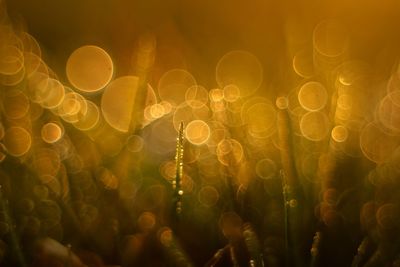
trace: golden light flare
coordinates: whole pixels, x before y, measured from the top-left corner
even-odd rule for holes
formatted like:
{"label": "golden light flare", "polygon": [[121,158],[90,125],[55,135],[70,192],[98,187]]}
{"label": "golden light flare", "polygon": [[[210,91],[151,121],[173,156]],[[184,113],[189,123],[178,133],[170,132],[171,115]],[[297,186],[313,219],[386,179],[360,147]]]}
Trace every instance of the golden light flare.
{"label": "golden light flare", "polygon": [[257,138],[266,138],[271,136],[276,130],[276,119],[277,113],[274,106],[270,102],[263,99],[256,99],[253,104],[251,100],[244,105],[242,112],[242,117],[244,122],[247,126],[247,130],[250,135]]}
{"label": "golden light flare", "polygon": [[134,110],[135,99],[139,84],[137,83],[139,82],[138,77],[134,76],[124,76],[118,78],[114,80],[108,85],[103,94],[101,100],[101,110],[103,115],[106,122],[115,129],[121,132],[128,132],[131,123],[133,108]]}
{"label": "golden light flare", "polygon": [[394,132],[399,133],[400,133],[400,91],[398,90],[399,91],[394,91],[385,96],[380,102],[377,111],[380,122],[388,129]]}
{"label": "golden light flare", "polygon": [[215,205],[219,199],[219,194],[217,190],[214,187],[210,186],[205,186],[201,188],[198,194],[198,201],[203,205],[207,207],[211,207]]}
{"label": "golden light flare", "polygon": [[320,141],[324,139],[327,135],[329,133],[329,129],[330,123],[328,118],[325,113],[318,111],[314,111],[316,112],[309,112],[305,114],[301,117],[300,124],[300,129],[303,136],[309,140],[314,141]]}
{"label": "golden light flare", "polygon": [[223,96],[225,101],[230,102],[234,102],[240,98],[240,90],[237,85],[231,84],[226,86],[223,89]]}
{"label": "golden light flare", "polygon": [[221,89],[228,85],[234,84],[239,88],[241,96],[248,96],[254,93],[261,85],[263,81],[263,70],[262,66],[257,57],[249,52],[245,51],[236,50],[227,53],[221,58],[216,67],[216,79],[218,84]]}
{"label": "golden light flare", "polygon": [[345,52],[348,47],[349,43],[349,37],[345,27],[341,22],[333,20],[326,20],[319,23],[315,28],[313,34],[313,44],[315,51],[321,55],[328,57],[336,57],[341,55]]}
{"label": "golden light flare", "polygon": [[210,100],[214,101],[215,102],[221,102],[219,101],[223,100],[224,96],[224,92],[223,90],[218,88],[214,88],[209,91],[209,96]]}
{"label": "golden light flare", "polygon": [[347,128],[341,125],[337,125],[332,129],[331,134],[332,139],[337,142],[344,142],[347,140],[348,136],[348,132]]}
{"label": "golden light flare", "polygon": [[258,176],[259,177],[263,179],[270,179],[274,177],[275,177],[277,171],[277,167],[274,161],[270,160],[272,159],[265,158],[258,161],[257,162],[255,167],[255,171]]}
{"label": "golden light flare", "polygon": [[384,162],[388,160],[391,155],[395,150],[399,144],[400,139],[395,136],[389,134],[384,131],[375,123],[372,122],[364,126],[360,134],[360,146],[364,156],[370,160],[379,164]]}
{"label": "golden light flare", "polygon": [[210,110],[207,106],[203,106],[200,108],[192,109],[187,103],[183,103],[177,107],[176,108],[173,117],[173,122],[174,128],[178,131],[180,123],[182,122],[186,125],[192,121],[195,120],[209,121],[211,114]]}
{"label": "golden light flare", "polygon": [[345,266],[355,264],[395,266],[399,263],[397,243],[400,219],[399,181],[400,169],[400,53],[396,23],[399,11],[393,3],[319,3],[315,5],[299,4],[290,9],[287,4],[256,2],[201,5],[199,1],[121,3],[72,6],[55,11],[48,0],[41,3],[39,13],[36,5],[23,1],[0,0],[0,266],[105,265],[114,266],[220,266],[225,265],[278,266]]}
{"label": "golden light flare", "polygon": [[93,129],[99,123],[100,119],[100,111],[97,105],[91,101],[87,100],[85,101],[86,103],[87,109],[86,113],[81,116],[78,121],[74,122],[73,124],[76,128],[80,130],[87,131]]}
{"label": "golden light flare", "polygon": [[156,218],[154,214],[150,212],[144,212],[139,216],[138,221],[138,226],[141,231],[146,232],[147,232],[154,228],[154,227],[156,223]]}
{"label": "golden light flare", "polygon": [[58,107],[62,102],[64,98],[65,94],[64,86],[58,80],[51,78],[47,78],[43,77],[37,85],[35,93],[34,91],[34,96],[35,102],[39,103],[43,107],[49,109]]}
{"label": "golden light flare", "polygon": [[298,99],[301,106],[305,109],[309,111],[318,111],[324,108],[327,103],[328,99],[328,95],[325,88],[321,83],[312,81],[313,82],[308,82],[303,85],[300,89],[298,95]]}
{"label": "golden light flare", "polygon": [[234,139],[224,139],[218,143],[216,150],[218,161],[222,164],[226,166],[235,166],[241,162],[243,158],[243,148],[241,144],[241,143]]}
{"label": "golden light flare", "polygon": [[30,149],[32,144],[32,138],[30,133],[25,129],[21,127],[13,127],[15,126],[8,128],[5,132],[4,136],[3,141],[8,153],[13,156],[17,157],[22,156],[27,153]]}
{"label": "golden light flare", "polygon": [[32,156],[31,167],[37,174],[40,181],[45,184],[49,182],[55,178],[57,174],[60,169],[61,164],[61,160],[58,153],[54,149],[48,148],[41,148],[33,152]]}
{"label": "golden light flare", "polygon": [[[197,85],[196,81],[192,74],[185,70],[181,69],[172,69],[163,74],[158,83],[158,94],[161,100],[168,101],[171,105],[175,106],[179,105],[185,101],[186,91],[191,87]],[[192,94],[190,91],[188,96],[188,97],[192,97],[190,94]]]}
{"label": "golden light flare", "polygon": [[143,149],[144,145],[144,141],[142,137],[138,135],[132,135],[128,137],[126,144],[127,149],[131,152],[135,153],[139,152]]}
{"label": "golden light flare", "polygon": [[5,75],[13,75],[19,72],[24,66],[24,57],[22,52],[18,47],[11,45],[2,45],[0,48],[0,58],[1,56],[0,65],[0,74]]}
{"label": "golden light flare", "polygon": [[96,92],[102,89],[111,81],[113,74],[113,63],[111,58],[105,50],[97,46],[90,45],[86,45],[75,50],[68,59],[66,67],[66,73],[69,81],[74,87],[83,92],[88,93]]}
{"label": "golden light flare", "polygon": [[186,103],[193,108],[200,108],[206,105],[208,101],[208,91],[203,87],[199,85],[195,85],[190,87],[186,90],[185,97]]}
{"label": "golden light flare", "polygon": [[195,145],[201,145],[206,143],[210,136],[210,128],[207,123],[201,120],[193,120],[186,126],[185,131],[185,136],[187,140],[191,143]]}
{"label": "golden light flare", "polygon": [[5,116],[9,119],[19,119],[25,116],[28,112],[30,107],[30,103],[29,100],[25,94],[20,90],[9,90],[11,91],[7,91],[5,96],[3,100],[3,111]]}
{"label": "golden light flare", "polygon": [[58,123],[52,122],[51,122],[44,124],[41,130],[41,134],[43,141],[45,141],[47,143],[54,143],[58,141],[62,138],[64,131],[63,127]]}
{"label": "golden light flare", "polygon": [[311,78],[314,73],[314,66],[312,52],[307,50],[308,49],[305,49],[298,51],[294,57],[293,58],[292,65],[295,72],[301,77],[306,78]]}

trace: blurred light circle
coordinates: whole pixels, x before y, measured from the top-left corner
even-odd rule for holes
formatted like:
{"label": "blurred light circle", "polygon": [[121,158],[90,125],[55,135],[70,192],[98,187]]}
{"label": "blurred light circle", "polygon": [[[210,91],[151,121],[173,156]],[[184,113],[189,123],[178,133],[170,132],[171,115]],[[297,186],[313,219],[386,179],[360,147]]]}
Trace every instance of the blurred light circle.
{"label": "blurred light circle", "polygon": [[347,128],[341,125],[337,125],[332,129],[331,134],[332,139],[337,142],[343,142],[347,140],[348,136],[348,132]]}
{"label": "blurred light circle", "polygon": [[75,50],[68,59],[66,69],[67,78],[74,87],[84,92],[89,93],[98,91],[102,89],[110,82],[113,75],[113,65],[111,57],[101,47],[90,45],[86,45]]}
{"label": "blurred light circle", "polygon": [[365,126],[362,130],[360,134],[360,143],[361,150],[365,157],[374,162],[380,164],[386,162],[399,145],[399,140],[397,136],[393,136],[388,134],[384,131],[375,123],[371,122]]}
{"label": "blurred light circle", "polygon": [[185,131],[185,135],[188,141],[193,144],[196,145],[201,145],[205,143],[206,143],[210,136],[210,128],[207,123],[201,120],[193,120],[186,126]]}
{"label": "blurred light circle", "polygon": [[42,106],[49,109],[54,108],[60,105],[62,102],[64,98],[65,94],[64,86],[57,80],[52,78],[48,78],[47,80],[46,78],[41,80],[37,87],[37,90],[35,94],[35,100]]}
{"label": "blurred light circle", "polygon": [[118,178],[108,169],[103,167],[102,167],[98,169],[96,173],[96,177],[101,183],[104,187],[105,189],[110,190],[114,190],[118,188],[119,182]]}
{"label": "blurred light circle", "polygon": [[378,117],[381,123],[388,129],[393,131],[398,134],[399,132],[400,134],[400,90],[395,91],[391,92],[382,99],[379,104],[378,109]]}
{"label": "blurred light circle", "polygon": [[219,225],[225,237],[229,238],[235,236],[241,235],[242,234],[242,230],[241,230],[243,222],[241,218],[237,213],[233,212],[226,212],[221,215],[221,216],[219,220]]}
{"label": "blurred light circle", "polygon": [[63,135],[63,129],[59,124],[54,122],[49,122],[51,123],[47,123],[42,127],[41,132],[42,139],[47,143],[54,143],[60,140]]}
{"label": "blurred light circle", "polygon": [[168,101],[171,105],[176,106],[180,104],[185,101],[186,92],[188,88],[196,85],[196,81],[194,77],[188,71],[181,69],[172,69],[163,74],[159,81],[158,86],[158,91],[160,98],[164,101]]}
{"label": "blurred light circle", "polygon": [[201,204],[205,206],[210,207],[214,206],[218,201],[219,197],[219,193],[218,192],[214,187],[210,186],[205,186],[201,188],[198,194],[198,199]]}
{"label": "blurred light circle", "polygon": [[9,154],[13,156],[18,157],[23,155],[27,153],[31,147],[31,142],[32,142],[30,133],[28,131],[21,127],[11,127],[6,130],[3,141],[5,146],[6,147]]}
{"label": "blurred light circle", "polygon": [[199,85],[195,85],[188,88],[185,95],[186,103],[193,108],[200,108],[207,104],[208,100],[208,91],[202,86]]}
{"label": "blurred light circle", "polygon": [[233,139],[222,139],[218,144],[216,149],[217,157],[220,163],[226,166],[235,166],[241,162],[243,158],[243,148],[241,144],[237,140]]}
{"label": "blurred light circle", "polygon": [[46,148],[42,148],[33,152],[35,153],[32,156],[32,167],[37,174],[41,182],[45,184],[48,183],[55,178],[57,174],[60,169],[61,164],[61,160],[59,155],[54,149]]}
{"label": "blurred light circle", "polygon": [[101,103],[101,108],[104,118],[108,124],[118,131],[124,132],[128,132],[130,125],[134,108],[135,101],[137,90],[139,85],[139,81],[138,77],[134,76],[125,76],[116,79],[109,84],[105,90],[102,96]]}
{"label": "blurred light circle", "polygon": [[263,79],[263,69],[261,64],[257,57],[250,53],[245,51],[236,50],[227,53],[221,58],[216,67],[216,79],[218,84],[221,89],[228,85],[234,84],[239,88],[240,92],[240,96],[248,96],[252,94],[261,86]]}
{"label": "blurred light circle", "polygon": [[312,52],[306,50],[302,50],[298,52],[297,52],[295,56],[293,58],[292,66],[297,75],[304,78],[311,78],[314,73],[314,66]]}
{"label": "blurred light circle", "polygon": [[342,55],[346,50],[349,44],[349,40],[348,33],[344,25],[337,21],[333,20],[326,20],[319,23],[315,28],[313,34],[313,45],[315,50],[320,54],[327,57],[336,57]]}
{"label": "blurred light circle", "polygon": [[39,45],[35,38],[28,33],[26,32],[22,32],[19,37],[23,44],[24,52],[27,53],[31,53],[36,55],[40,57],[41,55],[41,50]]}
{"label": "blurred light circle", "polygon": [[138,135],[132,135],[128,137],[127,141],[126,146],[129,151],[134,153],[139,152],[143,149],[144,143],[144,141],[142,137]]}
{"label": "blurred light circle", "polygon": [[317,111],[322,109],[326,106],[328,98],[328,96],[327,92],[325,88],[321,83],[312,81],[304,84],[300,89],[298,95],[298,99],[301,106],[305,109],[309,111]]}
{"label": "blurred light circle", "polygon": [[216,88],[215,89],[211,89],[209,92],[209,97],[211,101],[218,102],[223,100],[224,96],[224,91],[222,89]]}
{"label": "blurred light circle", "polygon": [[327,135],[329,133],[330,123],[329,119],[328,118],[325,113],[317,111],[315,112],[309,112],[302,116],[300,122],[300,129],[303,136],[307,139],[313,141],[320,141],[324,139]]}
{"label": "blurred light circle", "polygon": [[244,117],[244,121],[247,125],[248,131],[251,136],[258,138],[266,138],[271,136],[276,130],[276,125],[277,113],[275,109],[271,103],[267,102],[259,102],[250,106],[247,110],[242,111],[246,113],[242,116]]}
{"label": "blurred light circle", "polygon": [[200,108],[192,109],[194,108],[190,107],[187,103],[183,103],[177,107],[176,108],[173,117],[173,123],[174,127],[178,132],[180,123],[183,121],[184,125],[188,125],[191,121],[195,120],[199,120],[208,121],[210,118],[211,114],[209,108],[205,105]]}
{"label": "blurred light circle", "polygon": [[383,229],[388,230],[395,229],[400,224],[399,208],[398,206],[392,203],[387,203],[379,207],[376,213],[376,219],[379,226]]}
{"label": "blurred light circle", "polygon": [[144,212],[139,216],[138,221],[138,226],[140,230],[145,232],[149,231],[154,228],[154,227],[156,223],[156,218],[154,214],[150,212]]}
{"label": "blurred light circle", "polygon": [[233,102],[237,101],[240,97],[240,90],[237,86],[233,84],[228,84],[230,85],[226,85],[223,89],[223,96],[225,101],[229,102]]}
{"label": "blurred light circle", "polygon": [[150,107],[150,113],[153,119],[157,119],[161,117],[165,114],[165,110],[163,105],[159,104],[155,104]]}
{"label": "blurred light circle", "polygon": [[270,179],[275,177],[277,171],[277,167],[274,161],[270,160],[272,159],[265,158],[260,160],[256,163],[256,173],[260,178],[265,179]]}
{"label": "blurred light circle", "polygon": [[13,75],[19,72],[24,66],[24,59],[22,51],[17,47],[12,45],[3,45],[1,46],[0,47],[0,74],[7,75]]}
{"label": "blurred light circle", "polygon": [[29,110],[30,104],[29,100],[23,92],[19,90],[13,90],[8,92],[4,95],[3,106],[4,115],[9,119],[19,119],[23,117],[27,114]]}
{"label": "blurred light circle", "polygon": [[284,110],[282,109],[287,109],[289,105],[289,101],[287,97],[281,96],[276,99],[276,105],[279,109]]}
{"label": "blurred light circle", "polygon": [[100,119],[100,113],[99,109],[96,104],[91,101],[87,100],[85,100],[87,108],[86,114],[82,115],[79,119],[78,121],[73,123],[74,127],[75,127],[80,130],[85,131],[93,129],[99,123]]}

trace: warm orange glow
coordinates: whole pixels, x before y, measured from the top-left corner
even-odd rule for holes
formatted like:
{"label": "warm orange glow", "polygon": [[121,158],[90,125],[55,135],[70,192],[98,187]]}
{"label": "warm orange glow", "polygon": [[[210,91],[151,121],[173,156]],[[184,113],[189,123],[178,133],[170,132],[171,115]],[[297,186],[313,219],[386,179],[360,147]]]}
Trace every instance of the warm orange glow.
{"label": "warm orange glow", "polygon": [[66,71],[67,76],[71,84],[76,88],[84,92],[90,93],[98,91],[104,88],[110,81],[113,75],[113,63],[110,56],[101,48],[96,46],[88,45],[76,49],[70,56],[67,62]]}

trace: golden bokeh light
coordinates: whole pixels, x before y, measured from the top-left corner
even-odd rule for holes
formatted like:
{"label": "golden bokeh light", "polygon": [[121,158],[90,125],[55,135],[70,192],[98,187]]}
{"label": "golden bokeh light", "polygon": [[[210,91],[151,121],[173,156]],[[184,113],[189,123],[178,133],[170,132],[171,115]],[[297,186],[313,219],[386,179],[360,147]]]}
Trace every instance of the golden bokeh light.
{"label": "golden bokeh light", "polygon": [[256,163],[255,171],[259,178],[266,179],[274,178],[276,174],[277,170],[277,167],[274,161],[270,160],[272,159],[265,158],[260,160]]}
{"label": "golden bokeh light", "polygon": [[23,155],[27,153],[30,149],[32,144],[32,140],[31,135],[27,130],[21,127],[9,127],[5,132],[5,134],[3,140],[4,144],[7,149],[8,153],[13,156],[18,157]]}
{"label": "golden bokeh light", "polygon": [[217,156],[220,163],[226,166],[234,166],[238,164],[242,161],[243,157],[243,148],[241,144],[237,140],[233,139],[224,139],[218,143],[216,150]]}
{"label": "golden bokeh light", "polygon": [[332,139],[337,142],[344,142],[347,140],[348,136],[348,132],[347,128],[341,125],[337,125],[332,129],[331,134]]}
{"label": "golden bokeh light", "polygon": [[176,108],[173,117],[173,122],[174,128],[178,131],[180,123],[182,122],[186,125],[190,123],[191,121],[196,120],[200,120],[207,121],[210,119],[211,113],[208,107],[207,106],[203,106],[199,108],[194,109],[187,104],[183,103],[177,107]]}
{"label": "golden bokeh light", "polygon": [[302,266],[399,266],[400,220],[400,4],[395,1],[319,1],[288,3],[280,1],[232,1],[228,3],[195,1],[74,1],[68,4],[44,1],[0,0],[0,266]]}
{"label": "golden bokeh light", "polygon": [[105,120],[111,126],[115,129],[122,132],[127,132],[130,126],[135,102],[136,94],[139,85],[138,82],[138,77],[134,76],[125,76],[116,79],[109,84],[105,90],[102,96],[101,103],[101,110]]}
{"label": "golden bokeh light", "polygon": [[312,52],[305,49],[296,53],[296,54],[293,58],[293,60],[292,65],[295,72],[301,77],[306,78],[311,78],[314,73],[314,64],[312,58]]}
{"label": "golden bokeh light", "polygon": [[210,186],[205,186],[201,188],[198,194],[198,201],[203,205],[207,207],[211,207],[215,205],[217,202],[219,198],[219,194],[217,190],[214,187]]}
{"label": "golden bokeh light", "polygon": [[8,45],[2,45],[0,48],[0,58],[1,56],[0,65],[0,74],[7,75],[13,75],[19,72],[24,66],[24,59],[22,51],[17,47],[16,46]]}
{"label": "golden bokeh light", "polygon": [[385,162],[391,155],[399,144],[399,140],[396,136],[390,135],[384,131],[375,123],[371,122],[364,127],[360,135],[360,146],[364,156],[370,160],[379,164]]}
{"label": "golden bokeh light", "polygon": [[45,108],[55,108],[59,106],[62,102],[64,98],[65,94],[64,86],[58,80],[51,78],[46,79],[45,77],[44,77],[37,86],[36,91],[34,97],[37,103],[38,103]]}
{"label": "golden bokeh light", "polygon": [[174,106],[180,105],[181,103],[185,101],[186,91],[191,87],[196,85],[197,83],[194,77],[188,71],[181,69],[172,69],[174,70],[167,71],[160,79],[158,83],[158,93],[162,101],[167,101]]}
{"label": "golden bokeh light", "polygon": [[44,124],[41,130],[41,134],[43,141],[45,141],[47,143],[54,143],[58,141],[62,138],[64,131],[62,125],[61,127],[59,123],[51,122]]}
{"label": "golden bokeh light", "polygon": [[28,112],[30,107],[30,103],[28,98],[27,97],[22,91],[18,90],[14,90],[10,91],[7,91],[5,96],[3,100],[3,109],[5,116],[9,119],[19,119],[25,116]]}
{"label": "golden bokeh light", "polygon": [[298,99],[301,106],[305,109],[309,111],[318,111],[324,108],[327,103],[328,99],[328,96],[325,88],[321,83],[311,81],[313,82],[308,82],[303,85],[300,89],[299,93],[298,94]]}
{"label": "golden bokeh light", "polygon": [[223,100],[224,96],[224,92],[223,90],[218,88],[214,88],[209,91],[209,96],[210,100],[215,101],[213,102],[218,102],[222,100]]}
{"label": "golden bokeh light", "polygon": [[55,178],[57,174],[60,169],[61,164],[61,160],[58,153],[54,149],[48,148],[41,148],[36,150],[32,156],[32,160],[31,165],[32,169],[36,172],[40,181],[45,184],[51,181]]}
{"label": "golden bokeh light", "polygon": [[230,102],[234,102],[240,98],[240,90],[237,85],[232,84],[228,84],[230,85],[226,85],[223,89],[223,96],[225,101]]}
{"label": "golden bokeh light", "polygon": [[393,91],[387,95],[381,100],[377,110],[378,114],[378,117],[381,123],[388,129],[394,132],[399,133],[400,133],[400,91]]}
{"label": "golden bokeh light", "polygon": [[75,50],[68,59],[66,67],[66,72],[69,82],[76,88],[83,92],[88,93],[96,92],[102,89],[111,81],[113,74],[113,63],[111,58],[105,50],[97,46],[90,45],[86,45]]}
{"label": "golden bokeh light", "polygon": [[277,98],[275,103],[279,110],[280,109],[287,109],[289,105],[289,101],[287,97],[281,96]]}
{"label": "golden bokeh light", "polygon": [[159,104],[155,104],[150,107],[150,114],[152,119],[156,119],[160,118],[165,114],[165,110],[163,105]]}
{"label": "golden bokeh light", "polygon": [[109,190],[113,190],[117,189],[119,185],[119,181],[117,177],[108,169],[103,167],[100,167],[96,172],[96,177],[101,183],[105,189]]}
{"label": "golden bokeh light", "polygon": [[86,113],[81,116],[78,121],[74,122],[73,124],[77,129],[85,131],[93,129],[99,123],[100,119],[100,111],[97,105],[91,101],[87,100],[85,100],[87,108]]}
{"label": "golden bokeh light", "polygon": [[207,123],[201,120],[192,120],[186,127],[185,132],[185,136],[189,142],[195,145],[201,145],[206,143],[210,136],[210,128]]}
{"label": "golden bokeh light", "polygon": [[241,96],[248,96],[254,93],[261,85],[263,81],[263,70],[262,66],[257,57],[246,51],[242,51],[236,50],[228,53],[223,56],[218,63],[216,69],[216,80],[221,89],[230,84],[236,85],[239,88]]}
{"label": "golden bokeh light", "polygon": [[156,219],[154,214],[150,212],[144,212],[139,216],[138,221],[138,226],[140,230],[145,232],[149,231],[154,227],[156,223]]}
{"label": "golden bokeh light", "polygon": [[[256,100],[256,103],[252,104],[251,99],[247,109],[243,107],[242,114],[243,120],[247,125],[247,130],[251,136],[259,138],[265,138],[271,136],[276,130],[276,119],[277,113],[273,105],[269,101],[265,101],[261,99],[260,101]],[[246,107],[246,103],[244,106]]]}
{"label": "golden bokeh light", "polygon": [[200,108],[207,104],[208,100],[208,91],[203,87],[199,85],[195,85],[188,88],[185,94],[186,103],[193,108]]}
{"label": "golden bokeh light", "polygon": [[344,25],[338,21],[332,20],[326,20],[319,23],[315,28],[313,34],[313,41],[314,49],[320,54],[324,56],[331,57],[336,57],[341,55],[345,52],[348,47],[349,41],[348,34]]}
{"label": "golden bokeh light", "polygon": [[315,112],[309,112],[305,114],[301,117],[300,124],[300,129],[303,136],[309,140],[314,141],[320,141],[324,139],[327,135],[329,132],[330,125],[328,124],[330,123],[328,118],[325,113],[317,111]]}
{"label": "golden bokeh light", "polygon": [[143,149],[144,145],[144,141],[142,137],[138,135],[132,135],[128,137],[126,144],[127,149],[131,152],[135,153],[139,152]]}

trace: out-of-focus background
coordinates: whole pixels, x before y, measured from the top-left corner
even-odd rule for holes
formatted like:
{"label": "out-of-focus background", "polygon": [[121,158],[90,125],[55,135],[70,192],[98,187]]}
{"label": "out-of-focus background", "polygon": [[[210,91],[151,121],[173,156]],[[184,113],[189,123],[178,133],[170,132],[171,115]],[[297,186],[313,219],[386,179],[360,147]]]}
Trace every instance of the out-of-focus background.
{"label": "out-of-focus background", "polygon": [[[351,266],[400,266],[400,70],[400,2],[395,0],[380,1],[256,0],[245,1],[117,0],[0,0],[0,266]],[[181,121],[183,142],[177,138]],[[175,155],[183,150],[183,159]]]}

